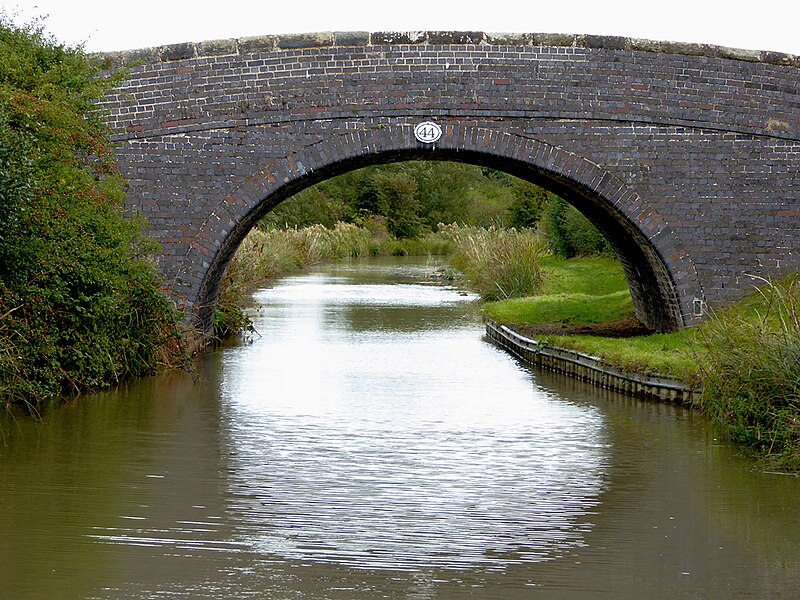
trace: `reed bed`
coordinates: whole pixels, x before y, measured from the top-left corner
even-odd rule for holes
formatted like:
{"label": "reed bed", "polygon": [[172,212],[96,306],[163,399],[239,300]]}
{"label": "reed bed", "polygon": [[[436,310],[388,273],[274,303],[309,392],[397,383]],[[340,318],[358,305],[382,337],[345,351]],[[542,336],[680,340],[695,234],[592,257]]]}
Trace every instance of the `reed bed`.
{"label": "reed bed", "polygon": [[450,239],[455,247],[451,260],[453,267],[463,272],[472,286],[484,300],[495,300],[524,297],[534,295],[542,283],[541,258],[548,247],[540,235],[531,230],[464,227],[450,225],[440,226],[439,235]]}

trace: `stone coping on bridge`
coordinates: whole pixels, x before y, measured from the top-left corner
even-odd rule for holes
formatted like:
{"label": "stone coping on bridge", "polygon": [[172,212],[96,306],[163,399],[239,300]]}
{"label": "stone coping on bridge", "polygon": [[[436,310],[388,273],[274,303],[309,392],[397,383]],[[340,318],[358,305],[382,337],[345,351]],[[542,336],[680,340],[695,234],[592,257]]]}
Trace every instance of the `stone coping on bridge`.
{"label": "stone coping on bridge", "polygon": [[679,404],[689,404],[701,390],[687,385],[673,378],[655,374],[645,374],[625,372],[612,368],[600,358],[572,350],[553,347],[522,335],[507,326],[486,321],[486,335],[488,339],[529,365],[557,372],[604,388],[639,397]]}
{"label": "stone coping on bridge", "polygon": [[414,45],[444,46],[457,45],[496,47],[556,47],[635,51],[729,59],[795,67],[800,69],[800,56],[771,51],[740,49],[715,45],[652,40],[612,36],[544,33],[502,33],[429,31],[407,32],[375,32],[352,31],[348,32],[325,32],[269,35],[172,44],[155,47],[114,52],[98,53],[100,57],[111,60],[112,66],[130,66],[208,57],[254,54],[264,52],[332,47],[368,47]]}

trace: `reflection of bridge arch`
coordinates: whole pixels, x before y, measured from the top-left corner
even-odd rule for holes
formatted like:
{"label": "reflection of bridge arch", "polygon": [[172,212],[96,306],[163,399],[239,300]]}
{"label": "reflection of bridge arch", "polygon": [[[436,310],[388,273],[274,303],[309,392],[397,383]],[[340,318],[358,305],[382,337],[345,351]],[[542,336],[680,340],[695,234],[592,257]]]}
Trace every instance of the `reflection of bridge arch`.
{"label": "reflection of bridge arch", "polygon": [[[163,249],[159,265],[176,297],[207,327],[222,272],[244,234],[264,212],[296,191],[341,172],[369,164],[419,158],[455,160],[495,167],[542,185],[567,198],[604,232],[624,261],[638,314],[649,326],[664,330],[691,324],[704,303],[721,306],[751,288],[746,274],[774,276],[799,267],[800,227],[800,82],[797,56],[592,36],[427,33],[413,34],[314,34],[183,44],[111,56],[116,60],[139,62],[105,101],[107,120],[119,145],[120,166],[130,185],[128,207],[148,218]],[[433,149],[415,142],[412,127],[432,119],[445,130]]]}

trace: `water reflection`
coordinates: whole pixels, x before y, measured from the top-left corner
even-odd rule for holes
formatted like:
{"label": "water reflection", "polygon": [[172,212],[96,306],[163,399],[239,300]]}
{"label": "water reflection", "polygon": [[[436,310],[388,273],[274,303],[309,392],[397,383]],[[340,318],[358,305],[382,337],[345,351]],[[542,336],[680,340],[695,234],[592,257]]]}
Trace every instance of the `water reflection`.
{"label": "water reflection", "polygon": [[[504,569],[509,563],[547,560],[581,544],[591,521],[586,518],[602,489],[607,450],[600,411],[555,399],[532,386],[528,375],[495,349],[480,342],[481,331],[467,316],[474,297],[453,288],[420,284],[391,285],[360,282],[355,266],[349,277],[297,277],[258,294],[266,315],[255,324],[270,334],[256,345],[226,354],[223,401],[230,430],[234,472],[231,482],[243,520],[241,534],[256,550],[292,559],[336,563],[361,569],[475,568]],[[429,325],[442,312],[447,331]],[[484,368],[488,361],[498,365],[490,373]],[[300,312],[302,325],[290,317]]]}
{"label": "water reflection", "polygon": [[[234,598],[372,599],[377,598],[559,598],[794,598],[800,588],[800,479],[755,473],[694,414],[678,407],[641,402],[544,372],[532,373],[482,341],[471,298],[428,278],[429,267],[400,262],[363,270],[354,263],[287,281],[264,294],[270,306],[258,317],[262,338],[207,354],[196,371],[131,382],[115,391],[83,398],[52,411],[40,422],[3,422],[8,442],[0,450],[0,599]],[[416,326],[407,291],[391,284],[399,275],[422,299]],[[359,300],[352,284],[371,286]]]}

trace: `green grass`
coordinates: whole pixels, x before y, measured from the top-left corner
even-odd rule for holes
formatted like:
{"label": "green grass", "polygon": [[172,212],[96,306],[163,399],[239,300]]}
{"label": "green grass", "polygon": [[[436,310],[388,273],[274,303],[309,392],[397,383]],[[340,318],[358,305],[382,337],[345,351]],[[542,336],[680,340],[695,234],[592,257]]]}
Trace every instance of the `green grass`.
{"label": "green grass", "polygon": [[602,257],[563,259],[551,255],[541,256],[542,280],[537,294],[531,297],[510,299],[485,304],[485,314],[495,321],[510,325],[532,325],[555,324],[574,325],[604,323],[633,318],[633,306],[625,276],[620,264],[613,259]]}
{"label": "green grass", "polygon": [[543,255],[541,259],[541,264],[544,274],[542,285],[539,295],[568,294],[586,294],[596,296],[600,296],[628,291],[628,284],[621,264],[615,259],[608,257],[592,257],[568,259],[560,258],[554,255]]}
{"label": "green grass", "polygon": [[[599,257],[564,259],[552,255],[542,256],[543,283],[538,294],[532,297],[487,303],[484,308],[486,316],[494,321],[518,328],[539,327],[552,324],[574,326],[634,321],[633,305],[624,271],[618,261],[608,257]],[[672,376],[688,383],[696,383],[700,377],[700,363],[697,356],[698,341],[696,331],[685,330],[676,333],[617,338],[586,335],[536,335],[537,339],[550,345],[579,351],[601,358],[615,368],[630,372]]]}
{"label": "green grass", "polygon": [[484,308],[488,317],[495,321],[510,325],[533,325],[556,324],[570,325],[593,324],[619,321],[633,317],[633,307],[630,293],[627,290],[599,296],[581,293],[563,293],[532,297],[512,299],[494,302]]}
{"label": "green grass", "polygon": [[670,376],[691,385],[700,383],[703,352],[695,330],[684,330],[679,332],[666,334],[656,334],[626,338],[612,338],[592,336],[547,336],[542,340],[550,345],[575,350],[601,358],[612,367],[629,372]]}

